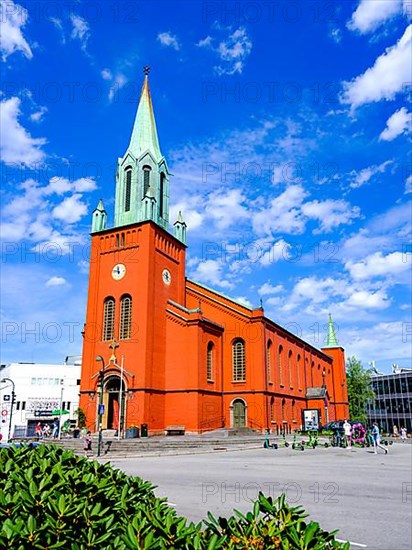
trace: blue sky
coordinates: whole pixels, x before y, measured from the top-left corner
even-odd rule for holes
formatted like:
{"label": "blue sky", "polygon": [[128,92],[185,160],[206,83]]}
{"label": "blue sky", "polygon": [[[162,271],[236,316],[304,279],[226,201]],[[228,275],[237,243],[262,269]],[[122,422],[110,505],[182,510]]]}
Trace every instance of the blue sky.
{"label": "blue sky", "polygon": [[412,4],[407,0],[264,2],[19,1],[1,0],[2,43],[1,130],[2,279],[1,283],[2,361],[61,362],[66,355],[79,354],[86,305],[91,212],[101,196],[113,222],[114,174],[116,162],[128,146],[142,82],[142,65],[151,65],[150,83],[161,149],[173,174],[170,186],[172,223],[181,209],[188,226],[187,272],[190,277],[257,308],[263,302],[265,314],[318,347],[322,345],[329,311],[336,322],[338,339],[347,352],[387,373],[392,363],[410,366],[412,333],[410,292],[412,251],[410,237],[412,174],[411,143],[411,64]]}

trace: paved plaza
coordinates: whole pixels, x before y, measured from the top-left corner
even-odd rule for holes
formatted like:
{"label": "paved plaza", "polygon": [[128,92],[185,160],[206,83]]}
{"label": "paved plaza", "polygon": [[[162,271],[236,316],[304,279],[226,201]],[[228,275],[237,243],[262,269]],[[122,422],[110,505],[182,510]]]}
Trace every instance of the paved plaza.
{"label": "paved plaza", "polygon": [[412,543],[411,513],[412,509],[412,444],[394,443],[386,456],[381,450],[377,456],[369,449],[318,448],[295,451],[290,448],[271,449],[219,450],[207,453],[178,456],[143,457],[111,460],[112,464],[131,475],[139,476],[157,485],[156,495],[167,497],[178,513],[196,522],[205,518],[208,509],[216,516],[229,516],[234,508],[244,512],[251,509],[251,503],[259,490],[274,497],[285,490],[290,504],[303,506],[313,520],[319,521],[321,527],[327,530],[339,529],[338,539],[353,541],[352,548],[367,548],[371,550],[410,550]]}

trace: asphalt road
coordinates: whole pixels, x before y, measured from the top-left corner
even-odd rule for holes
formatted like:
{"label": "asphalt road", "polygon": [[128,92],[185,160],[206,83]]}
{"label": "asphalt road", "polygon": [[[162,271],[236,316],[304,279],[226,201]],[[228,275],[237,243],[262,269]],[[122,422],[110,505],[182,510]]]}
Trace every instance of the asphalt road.
{"label": "asphalt road", "polygon": [[208,509],[216,516],[230,516],[234,508],[244,512],[252,508],[251,502],[259,490],[274,497],[285,490],[290,504],[303,506],[313,519],[319,522],[322,528],[329,530],[339,529],[338,539],[354,542],[353,548],[366,548],[370,550],[410,550],[412,546],[412,474],[412,445],[397,443],[389,447],[389,453],[375,455],[368,449],[353,449],[327,448],[307,449],[303,452],[285,448],[219,452],[180,456],[149,457],[112,460],[113,465],[131,475],[139,476],[157,485],[156,495],[167,497],[178,513],[196,522],[205,518]]}

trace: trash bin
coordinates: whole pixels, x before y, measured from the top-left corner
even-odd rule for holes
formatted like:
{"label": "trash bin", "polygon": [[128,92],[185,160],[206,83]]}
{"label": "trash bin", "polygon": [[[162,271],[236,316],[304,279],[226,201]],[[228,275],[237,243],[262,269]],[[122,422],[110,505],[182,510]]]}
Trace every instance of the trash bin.
{"label": "trash bin", "polygon": [[146,424],[141,424],[141,437],[148,437],[148,425]]}
{"label": "trash bin", "polygon": [[135,426],[136,427],[131,427],[126,429],[126,439],[134,438],[138,438],[139,436],[139,427]]}

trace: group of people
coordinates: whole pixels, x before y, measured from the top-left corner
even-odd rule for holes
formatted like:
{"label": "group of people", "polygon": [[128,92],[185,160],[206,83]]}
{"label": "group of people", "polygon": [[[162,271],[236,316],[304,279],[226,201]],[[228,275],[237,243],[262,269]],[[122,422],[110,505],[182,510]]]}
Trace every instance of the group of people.
{"label": "group of people", "polygon": [[[376,455],[378,448],[382,449],[388,455],[388,449],[381,445],[380,440],[380,432],[378,424],[374,422],[372,427],[371,434],[373,442],[374,452]],[[347,448],[351,448],[352,444],[352,440],[353,430],[351,425],[346,418],[343,424],[343,428],[346,441],[347,445]],[[405,442],[407,435],[407,431],[405,427],[401,427],[400,433],[402,441]],[[398,430],[395,424],[393,431],[394,437],[398,437]]]}
{"label": "group of people", "polygon": [[397,438],[400,435],[402,442],[405,442],[407,437],[407,432],[406,428],[402,426],[400,429],[400,433],[399,433],[397,425],[394,425],[393,428],[393,437]]}
{"label": "group of people", "polygon": [[37,439],[53,437],[55,439],[57,439],[59,434],[59,421],[56,417],[53,422],[51,427],[47,422],[43,426],[39,421],[35,427],[35,435]]}

